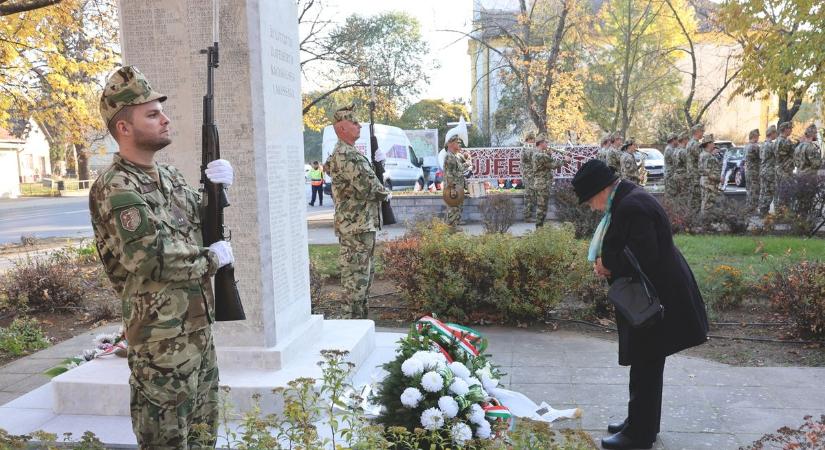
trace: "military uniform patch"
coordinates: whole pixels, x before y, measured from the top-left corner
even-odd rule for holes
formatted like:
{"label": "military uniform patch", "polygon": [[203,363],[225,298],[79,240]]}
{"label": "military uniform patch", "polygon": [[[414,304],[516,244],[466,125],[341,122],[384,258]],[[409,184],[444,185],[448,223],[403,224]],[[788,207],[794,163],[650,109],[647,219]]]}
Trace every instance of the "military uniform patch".
{"label": "military uniform patch", "polygon": [[138,229],[142,221],[140,212],[137,207],[132,206],[120,212],[120,222],[123,229],[129,232],[133,232]]}

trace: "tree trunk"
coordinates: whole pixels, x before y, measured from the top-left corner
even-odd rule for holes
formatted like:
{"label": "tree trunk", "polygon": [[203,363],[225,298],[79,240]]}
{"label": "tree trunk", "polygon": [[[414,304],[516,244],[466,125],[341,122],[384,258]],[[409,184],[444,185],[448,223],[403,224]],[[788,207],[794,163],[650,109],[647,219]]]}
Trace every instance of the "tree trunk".
{"label": "tree trunk", "polygon": [[778,109],[779,123],[791,121],[801,107],[802,99],[802,95],[795,95],[791,105],[789,108],[789,100],[790,92],[786,91],[778,93]]}
{"label": "tree trunk", "polygon": [[88,180],[90,177],[88,163],[90,153],[86,150],[84,145],[76,145],[78,180]]}

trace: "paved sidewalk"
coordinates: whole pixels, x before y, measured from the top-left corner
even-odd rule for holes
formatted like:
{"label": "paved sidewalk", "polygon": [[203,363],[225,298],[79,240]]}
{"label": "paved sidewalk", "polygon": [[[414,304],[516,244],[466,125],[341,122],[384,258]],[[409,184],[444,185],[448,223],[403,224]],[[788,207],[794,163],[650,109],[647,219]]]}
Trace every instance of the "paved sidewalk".
{"label": "paved sidewalk", "polygon": [[[676,355],[667,359],[663,403],[662,431],[656,444],[656,449],[735,449],[785,425],[797,427],[807,413],[817,416],[825,412],[825,368],[741,368],[690,357]],[[584,428],[597,439],[607,434],[604,430],[607,423],[623,419],[626,412],[628,369],[617,366],[616,343],[570,332],[549,332],[499,327],[480,327],[490,343],[488,351],[507,374],[502,383],[508,388],[522,392],[538,403],[546,401],[557,409],[580,407],[584,411],[582,419],[556,422],[554,428]],[[0,403],[5,403],[47,382],[42,371],[89,346],[95,333],[113,330],[114,326],[107,326],[62,343],[0,368]],[[357,375],[355,380],[369,380],[375,366],[393,357],[392,342],[397,336],[378,332],[376,351]],[[0,407],[0,427],[14,433],[29,432],[17,412],[26,398]],[[99,419],[78,417],[74,420],[55,418],[42,423],[42,427],[54,432],[59,424],[87,420],[91,423]],[[117,422],[119,428],[129,430],[129,418],[108,417],[104,420],[111,425]],[[47,398],[45,387],[30,397]],[[405,329],[383,329],[377,331],[403,333]],[[48,404],[44,404],[42,413],[32,415],[48,416]]]}

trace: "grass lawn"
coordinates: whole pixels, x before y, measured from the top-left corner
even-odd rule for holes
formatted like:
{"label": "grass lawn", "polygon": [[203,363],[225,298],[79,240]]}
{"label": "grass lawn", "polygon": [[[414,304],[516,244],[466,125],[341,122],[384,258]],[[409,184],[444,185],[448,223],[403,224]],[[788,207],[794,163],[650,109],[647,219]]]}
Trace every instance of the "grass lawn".
{"label": "grass lawn", "polygon": [[674,240],[693,270],[700,286],[710,270],[721,264],[730,265],[740,270],[749,281],[756,281],[764,274],[779,270],[788,263],[801,261],[822,259],[825,254],[825,239],[805,239],[800,237],[754,236],[677,235]]}
{"label": "grass lawn", "polygon": [[[340,273],[339,264],[339,244],[309,244],[309,255],[311,260],[325,277],[338,278]],[[375,272],[377,276],[383,274],[383,262],[380,256],[381,252],[381,244],[376,244],[375,257]]]}

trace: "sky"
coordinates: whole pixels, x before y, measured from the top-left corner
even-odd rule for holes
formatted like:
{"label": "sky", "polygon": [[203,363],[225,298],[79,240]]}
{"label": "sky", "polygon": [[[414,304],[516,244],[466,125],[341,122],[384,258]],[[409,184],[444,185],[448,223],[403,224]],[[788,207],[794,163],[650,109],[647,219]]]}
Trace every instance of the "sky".
{"label": "sky", "polygon": [[[424,40],[428,42],[431,54],[441,68],[429,72],[430,84],[421,86],[421,92],[417,98],[412,98],[413,102],[427,98],[442,98],[446,100],[462,98],[469,103],[471,82],[470,61],[468,54],[468,40],[457,33],[451,33],[436,30],[453,29],[469,31],[472,20],[472,0],[322,0],[326,17],[341,21],[351,14],[369,16],[388,11],[404,11],[419,20]],[[307,85],[312,86],[311,81],[303,80]]]}

